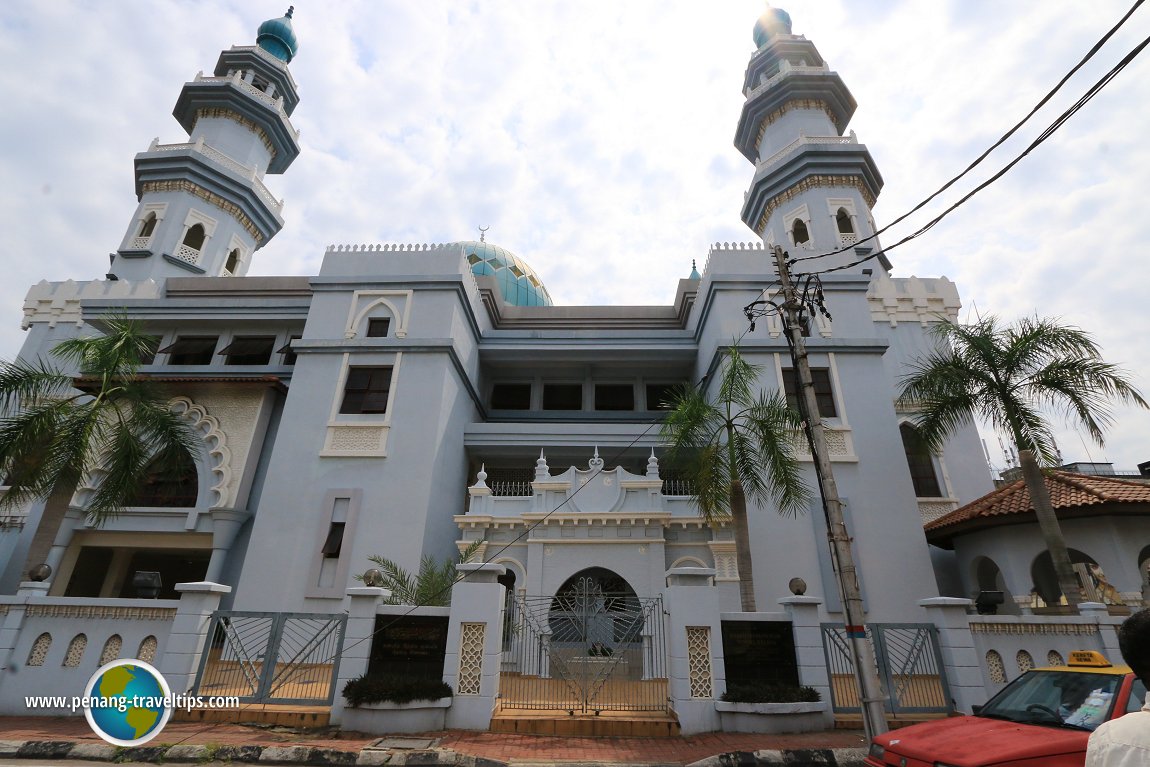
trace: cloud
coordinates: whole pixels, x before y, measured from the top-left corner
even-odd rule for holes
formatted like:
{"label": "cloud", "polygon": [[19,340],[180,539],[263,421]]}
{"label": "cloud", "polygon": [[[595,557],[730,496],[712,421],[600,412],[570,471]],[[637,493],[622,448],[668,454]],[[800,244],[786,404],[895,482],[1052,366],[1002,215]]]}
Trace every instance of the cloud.
{"label": "cloud", "polygon": [[[476,237],[478,225],[492,226],[489,238],[522,256],[539,272],[557,302],[568,304],[670,304],[676,284],[715,241],[752,241],[738,214],[754,168],[731,146],[759,0],[704,5],[683,0],[567,3],[358,1],[296,9],[300,56],[290,65],[303,99],[292,120],[301,131],[303,152],[286,174],[265,181],[285,202],[286,229],[255,256],[252,274],[314,274],[329,242],[441,242]],[[20,346],[19,310],[26,287],[40,280],[101,277],[135,207],[131,159],[155,138],[176,143],[184,136],[169,114],[183,82],[213,68],[220,48],[252,42],[257,25],[283,8],[228,0],[113,3],[11,1],[0,5],[0,87],[7,97],[0,122],[4,279],[0,292],[9,319],[0,325],[0,356],[11,357]],[[1150,151],[1138,128],[1150,95],[1150,64],[1139,59],[1076,117],[1007,176],[922,238],[891,252],[896,275],[946,275],[957,281],[967,306],[1004,315],[1059,315],[1094,332],[1111,360],[1123,362],[1144,389],[1150,377],[1144,338],[1149,310],[1142,285],[1144,194]],[[868,146],[886,181],[874,218],[890,222],[973,159],[1046,92],[1116,20],[1122,9],[967,0],[795,2],[788,7],[797,31],[812,40],[859,101],[851,127]],[[994,154],[977,181],[1007,161],[1147,33],[1150,13],[1142,9],[1024,133]],[[1120,410],[1105,455],[1124,468],[1150,458],[1148,414]],[[971,181],[884,238],[889,246],[974,185]],[[1067,432],[1064,453],[1083,456],[1077,437]]]}

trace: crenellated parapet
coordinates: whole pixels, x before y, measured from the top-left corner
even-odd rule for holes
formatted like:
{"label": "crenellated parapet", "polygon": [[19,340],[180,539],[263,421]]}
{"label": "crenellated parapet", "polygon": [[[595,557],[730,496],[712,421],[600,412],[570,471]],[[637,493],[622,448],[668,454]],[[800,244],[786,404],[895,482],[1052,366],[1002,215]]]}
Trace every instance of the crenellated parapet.
{"label": "crenellated parapet", "polygon": [[453,248],[459,250],[459,243],[387,243],[377,244],[345,244],[341,245],[331,244],[327,246],[325,253],[350,252],[416,252],[445,251]]}
{"label": "crenellated parapet", "polygon": [[958,319],[961,304],[956,285],[946,277],[932,278],[892,278],[882,272],[870,284],[867,295],[872,319],[876,322],[887,322],[893,329],[900,322],[916,322],[923,326],[948,320],[954,321]]}
{"label": "crenellated parapet", "polygon": [[30,288],[24,302],[24,316],[20,327],[26,330],[34,323],[47,323],[51,328],[61,323],[73,323],[78,327],[82,325],[81,303],[85,300],[98,299],[147,299],[159,297],[160,287],[150,279],[134,283],[122,280],[107,280],[50,282],[43,280]]}

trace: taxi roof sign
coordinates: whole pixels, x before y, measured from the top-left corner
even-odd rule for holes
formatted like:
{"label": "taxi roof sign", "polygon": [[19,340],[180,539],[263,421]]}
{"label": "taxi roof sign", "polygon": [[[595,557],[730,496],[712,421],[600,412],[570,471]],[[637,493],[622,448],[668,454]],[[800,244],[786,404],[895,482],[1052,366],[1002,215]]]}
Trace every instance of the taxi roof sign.
{"label": "taxi roof sign", "polygon": [[1072,651],[1069,655],[1068,666],[1103,667],[1109,667],[1112,665],[1104,655],[1096,651]]}

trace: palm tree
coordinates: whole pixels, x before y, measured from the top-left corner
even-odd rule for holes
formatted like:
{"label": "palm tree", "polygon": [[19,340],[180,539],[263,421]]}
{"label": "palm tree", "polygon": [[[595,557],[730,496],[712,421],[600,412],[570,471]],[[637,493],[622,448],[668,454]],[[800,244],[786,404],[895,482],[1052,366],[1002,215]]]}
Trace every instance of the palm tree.
{"label": "palm tree", "polygon": [[119,315],[104,321],[105,335],[64,340],[53,347],[52,354],[71,369],[79,369],[80,379],[44,361],[0,361],[0,469],[9,488],[0,502],[0,508],[19,507],[34,499],[46,499],[55,491],[67,491],[86,478],[100,478],[85,508],[90,521],[98,526],[118,514],[139,490],[151,469],[185,465],[193,450],[195,435],[190,423],[170,410],[155,383],[137,375],[140,364],[155,353],[155,337],[144,334],[135,323]]}
{"label": "palm tree", "polygon": [[742,611],[756,611],[747,509],[747,496],[761,507],[773,502],[781,514],[798,514],[808,496],[794,452],[794,433],[801,428],[801,420],[779,393],[754,395],[761,368],[744,360],[736,345],[726,355],[714,402],[696,387],[682,387],[671,403],[673,408],[662,425],[662,434],[669,446],[669,463],[683,470],[694,485],[696,506],[708,523],[729,518],[734,524]]}
{"label": "palm tree", "polygon": [[1086,331],[1045,318],[1024,318],[1003,328],[996,317],[990,315],[969,326],[946,321],[935,326],[940,347],[917,360],[902,381],[899,404],[917,411],[916,423],[925,442],[937,451],[947,435],[976,417],[1011,436],[1018,450],[1020,465],[1062,593],[1071,606],[1081,602],[1081,593],[1038,461],[1050,466],[1059,462],[1051,425],[1042,411],[1044,407],[1063,411],[1069,420],[1080,423],[1099,446],[1104,446],[1104,430],[1112,421],[1107,401],[1114,399],[1148,408],[1148,403],[1119,367],[1102,361],[1099,348]]}
{"label": "palm tree", "polygon": [[377,555],[372,555],[367,558],[378,567],[377,571],[354,576],[355,580],[388,589],[391,593],[384,603],[394,605],[435,606],[450,606],[452,587],[460,580],[457,565],[471,562],[485,541],[479,540],[473,542],[460,552],[458,558],[448,558],[438,563],[428,554],[421,558],[418,573],[412,573],[393,560]]}

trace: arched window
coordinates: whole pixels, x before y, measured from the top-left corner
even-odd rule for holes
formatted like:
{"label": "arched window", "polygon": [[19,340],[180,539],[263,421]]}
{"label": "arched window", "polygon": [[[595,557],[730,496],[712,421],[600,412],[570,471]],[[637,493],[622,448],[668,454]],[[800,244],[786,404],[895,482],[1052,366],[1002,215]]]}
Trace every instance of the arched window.
{"label": "arched window", "polygon": [[234,248],[229,253],[226,262],[225,268],[229,274],[235,274],[240,264],[240,252],[238,248]]}
{"label": "arched window", "polygon": [[206,238],[205,227],[201,224],[197,223],[188,228],[184,236],[182,244],[192,249],[197,251],[202,248]]}
{"label": "arched window", "polygon": [[796,245],[808,243],[810,238],[807,226],[803,220],[798,219],[794,221],[792,228],[792,239]]}
{"label": "arched window", "polygon": [[846,234],[853,234],[854,230],[852,221],[850,215],[845,208],[840,207],[837,212],[836,219],[837,226],[839,233]]}
{"label": "arched window", "polygon": [[900,432],[909,469],[916,496],[920,498],[933,498],[942,497],[940,486],[934,466],[932,454],[916,429],[908,423],[900,425]]}
{"label": "arched window", "polygon": [[141,224],[140,230],[138,236],[142,238],[151,237],[154,231],[157,221],[157,217],[154,212],[150,212],[144,219]]}
{"label": "arched window", "polygon": [[198,476],[194,462],[186,454],[182,454],[173,461],[153,460],[149,466],[144,484],[128,506],[161,507],[191,507],[195,505],[198,495]]}

